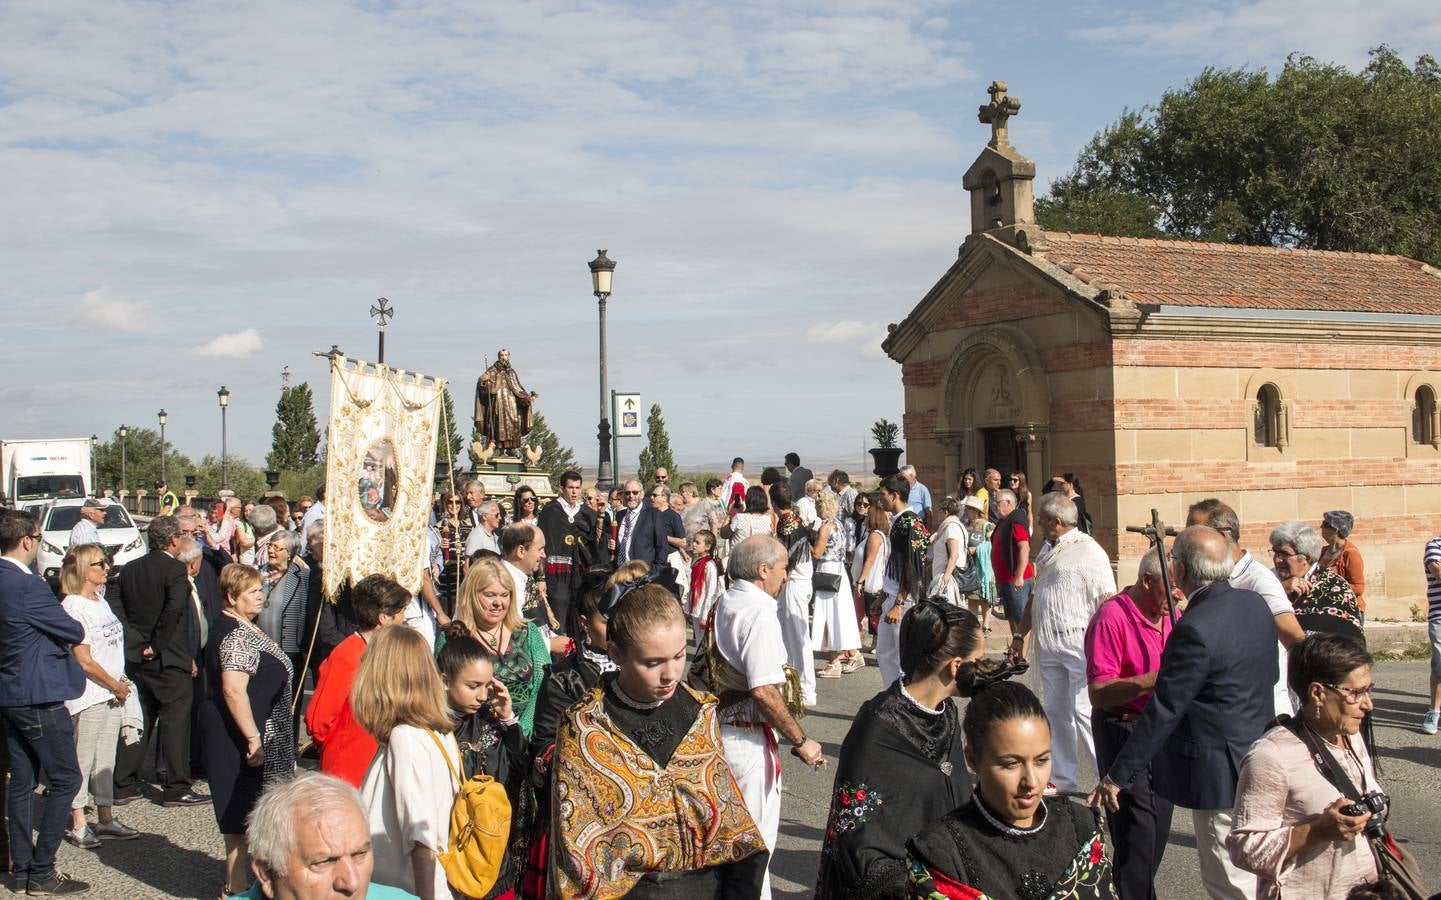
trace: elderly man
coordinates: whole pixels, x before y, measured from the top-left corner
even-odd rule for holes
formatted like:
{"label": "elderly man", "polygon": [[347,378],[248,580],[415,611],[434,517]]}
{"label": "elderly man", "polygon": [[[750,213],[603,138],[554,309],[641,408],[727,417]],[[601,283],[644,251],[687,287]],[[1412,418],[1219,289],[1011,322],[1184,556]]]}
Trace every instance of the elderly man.
{"label": "elderly man", "polygon": [[90,544],[103,544],[98,528],[105,518],[105,503],[99,499],[87,498],[79,509],[80,517],[69,533],[67,548]]}
{"label": "elderly man", "polygon": [[1010,650],[1012,658],[1024,658],[1029,635],[1034,634],[1042,687],[1042,701],[1051,725],[1053,758],[1052,781],[1060,791],[1075,791],[1080,762],[1092,763],[1095,758],[1084,644],[1085,630],[1097,608],[1116,593],[1116,584],[1106,552],[1088,535],[1078,529],[1078,507],[1063,494],[1049,493],[1040,498],[1037,521],[1050,544],[1050,551],[1040,559],[1018,630],[1014,633]]}
{"label": "elderly man", "polygon": [[1273,618],[1277,639],[1278,677],[1273,684],[1273,706],[1276,715],[1291,715],[1293,711],[1286,679],[1288,650],[1305,636],[1291,603],[1274,571],[1258,562],[1238,544],[1241,524],[1233,508],[1212,497],[1192,505],[1188,511],[1187,525],[1206,525],[1220,532],[1226,540],[1233,565],[1229,581],[1233,587],[1253,591],[1261,597]]}
{"label": "elderly man", "polygon": [[[501,517],[501,508],[496,500],[485,500],[478,506],[479,525],[469,529],[468,537],[464,540],[464,554],[467,559],[477,551],[484,549],[501,554],[499,538],[497,532]],[[462,519],[462,531],[467,527],[466,520]]]}
{"label": "elderly man", "polygon": [[828,486],[838,497],[841,517],[849,517],[853,514],[857,491],[851,484],[848,473],[843,470],[837,469],[831,472],[827,479]]}
{"label": "elderly man", "polygon": [[[666,564],[671,548],[667,518],[669,511],[669,489],[658,485],[651,493],[652,503],[645,503],[645,490],[640,481],[632,479],[624,484],[626,508],[620,519],[615,551],[617,565],[634,560],[644,561],[653,569]],[[660,503],[653,502],[659,497]]]}
{"label": "elderly man", "polygon": [[[1160,554],[1154,548],[1141,559],[1135,583],[1101,604],[1088,626],[1085,639],[1086,671],[1090,701],[1095,707],[1091,722],[1099,772],[1110,769],[1148,703],[1171,627],[1168,611],[1170,602],[1163,583]],[[1153,792],[1150,767],[1146,764],[1119,796],[1119,810],[1107,821],[1115,848],[1114,861],[1116,886],[1123,897],[1156,900],[1154,881],[1169,835],[1173,804]]]}
{"label": "elderly man", "polygon": [[1176,805],[1191,809],[1203,889],[1211,898],[1256,898],[1258,887],[1257,877],[1234,866],[1226,848],[1241,761],[1274,717],[1271,688],[1277,677],[1273,619],[1257,593],[1234,587],[1229,581],[1234,563],[1225,537],[1208,526],[1190,526],[1176,538],[1170,557],[1174,582],[1187,599],[1186,613],[1171,632],[1151,696],[1138,723],[1091,797],[1092,803],[1104,802],[1112,812],[1119,811],[1119,796],[1150,764],[1154,793]]}
{"label": "elderly man", "polygon": [[923,522],[929,522],[929,515],[933,505],[931,495],[927,487],[918,481],[917,471],[914,466],[909,464],[901,467],[900,472],[906,479],[910,486],[908,503],[910,507]]}
{"label": "elderly man", "polygon": [[[810,767],[823,764],[822,746],[806,734],[787,707],[781,691],[786,681],[786,650],[777,616],[777,598],[787,575],[785,546],[769,535],[755,535],[740,542],[729,556],[730,589],[716,602],[714,633],[719,666],[728,667],[727,678],[714,672],[717,681],[744,681],[745,691],[718,690],[720,701],[719,717],[725,755],[751,815],[762,832],[769,850],[775,852],[780,815],[781,793],[780,760],[776,754],[777,735],[791,746],[792,752]],[[760,897],[771,897],[768,873]]]}
{"label": "elderly man", "polygon": [[803,496],[793,495],[793,507],[801,522],[810,534],[814,535],[819,529],[822,523],[819,519],[816,508],[815,497],[825,486],[824,482],[817,479],[809,479],[804,486],[805,492]]}
{"label": "elderly man", "polygon": [[334,776],[301,770],[290,780],[278,783],[264,792],[248,818],[246,835],[252,870],[258,880],[244,894],[236,895],[230,900],[330,900],[341,898],[360,900],[414,900],[414,896],[398,888],[371,882],[373,867],[370,829],[357,790]]}
{"label": "elderly man", "polygon": [[247,515],[247,521],[252,527],[255,537],[253,564],[257,569],[264,570],[267,564],[269,542],[280,528],[280,520],[274,507],[268,503],[256,503]]}
{"label": "elderly man", "polygon": [[1021,626],[1035,572],[1030,556],[1030,533],[1025,512],[1017,508],[1017,497],[1010,489],[993,491],[991,496],[1001,517],[993,534],[991,542],[991,562],[999,598],[1014,639],[1021,634]]}
{"label": "elderly man", "polygon": [[977,491],[977,495],[986,503],[986,512],[988,520],[994,525],[999,523],[1003,516],[999,509],[999,493],[1002,488],[1002,476],[999,470],[992,468],[987,468],[984,473],[983,480],[983,486]]}

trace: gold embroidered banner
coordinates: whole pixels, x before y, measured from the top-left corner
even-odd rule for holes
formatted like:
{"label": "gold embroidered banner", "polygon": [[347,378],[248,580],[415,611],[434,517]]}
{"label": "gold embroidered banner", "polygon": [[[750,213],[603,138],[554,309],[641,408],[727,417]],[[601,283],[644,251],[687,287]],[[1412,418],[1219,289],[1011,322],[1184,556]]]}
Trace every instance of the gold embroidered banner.
{"label": "gold embroidered banner", "polygon": [[412,592],[420,592],[428,549],[427,539],[438,426],[445,381],[336,355],[331,356],[331,383],[326,472],[326,528],[323,567],[325,596],[333,599],[345,583],[354,583],[371,574],[387,575]]}

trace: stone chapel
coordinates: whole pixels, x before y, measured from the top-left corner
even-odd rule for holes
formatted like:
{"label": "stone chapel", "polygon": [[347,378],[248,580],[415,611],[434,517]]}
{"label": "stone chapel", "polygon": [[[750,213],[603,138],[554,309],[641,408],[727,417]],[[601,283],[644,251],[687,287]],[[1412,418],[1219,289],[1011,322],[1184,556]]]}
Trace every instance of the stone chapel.
{"label": "stone chapel", "polygon": [[1023,471],[1037,494],[1054,473],[1078,474],[1097,539],[1118,562],[1120,584],[1129,584],[1146,540],[1124,526],[1148,524],[1154,507],[1168,525],[1182,526],[1189,504],[1215,495],[1235,508],[1242,519],[1241,544],[1269,565],[1269,530],[1281,521],[1302,520],[1318,529],[1325,510],[1348,509],[1357,521],[1351,538],[1365,557],[1367,619],[1410,619],[1412,603],[1425,607],[1423,543],[1441,533],[1441,270],[1398,256],[1043,232],[1034,219],[1032,184],[1036,167],[1009,142],[1007,121],[1021,105],[996,81],[978,118],[991,126],[992,138],[962,179],[971,204],[971,228],[954,263],[889,334],[882,347],[901,366],[906,457],[937,496],[954,492],[966,467]]}

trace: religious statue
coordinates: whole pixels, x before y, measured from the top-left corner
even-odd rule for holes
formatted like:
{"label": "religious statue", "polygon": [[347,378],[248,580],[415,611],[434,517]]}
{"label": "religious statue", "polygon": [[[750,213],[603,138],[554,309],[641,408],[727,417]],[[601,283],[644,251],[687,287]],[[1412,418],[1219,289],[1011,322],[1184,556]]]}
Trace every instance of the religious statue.
{"label": "religious statue", "polygon": [[477,382],[474,415],[475,429],[494,447],[502,453],[514,453],[521,445],[523,436],[532,429],[532,403],[539,395],[524,389],[510,363],[510,352],[503,348],[498,351],[498,360],[482,374]]}

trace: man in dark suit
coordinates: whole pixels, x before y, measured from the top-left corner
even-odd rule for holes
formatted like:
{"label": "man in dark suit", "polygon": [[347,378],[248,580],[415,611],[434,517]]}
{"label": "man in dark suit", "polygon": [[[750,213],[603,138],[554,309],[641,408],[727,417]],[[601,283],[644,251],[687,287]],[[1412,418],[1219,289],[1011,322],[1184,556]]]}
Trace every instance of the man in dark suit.
{"label": "man in dark suit", "polygon": [[[42,537],[35,516],[25,512],[0,510],[0,643],[0,716],[4,719],[10,766],[8,834],[13,863],[12,892],[40,894],[76,894],[89,890],[88,884],[70,879],[55,869],[56,853],[71,815],[70,806],[81,785],[72,720],[63,702],[81,696],[86,679],[70,648],[84,639],[84,628],[64,611],[45,582],[31,571]],[[41,767],[49,778],[49,795],[32,841],[32,793]]]}
{"label": "man in dark suit", "polygon": [[190,717],[196,673],[195,650],[199,626],[186,565],[174,556],[181,529],[174,516],[160,516],[152,520],[147,530],[150,552],[121,569],[118,585],[125,626],[127,674],[139,688],[145,722],[142,740],[134,746],[123,746],[115,764],[115,800],[127,802],[140,796],[138,783],[140,770],[154,742],[158,741],[164,765],[162,804],[169,807],[209,803],[209,797],[190,790]]}
{"label": "man in dark suit", "polygon": [[644,561],[654,569],[664,565],[670,552],[670,546],[667,540],[668,528],[663,514],[654,504],[645,502],[645,492],[639,480],[632,480],[625,483],[627,510],[620,521],[617,540],[616,559],[618,565],[634,560]]}
{"label": "man in dark suit", "polygon": [[799,455],[794,452],[790,452],[785,455],[784,462],[788,475],[788,481],[793,499],[806,496],[805,487],[806,483],[814,478],[812,471],[808,467],[802,466]]}
{"label": "man in dark suit", "polygon": [[1174,580],[1189,602],[1167,642],[1152,696],[1136,726],[1091,797],[1116,812],[1121,790],[1150,765],[1153,792],[1179,807],[1191,808],[1203,887],[1212,898],[1255,898],[1258,888],[1256,875],[1234,867],[1225,846],[1242,758],[1274,717],[1271,689],[1278,675],[1274,623],[1264,600],[1255,592],[1233,588],[1228,581],[1233,564],[1225,537],[1209,526],[1192,526],[1177,536],[1170,556]]}

